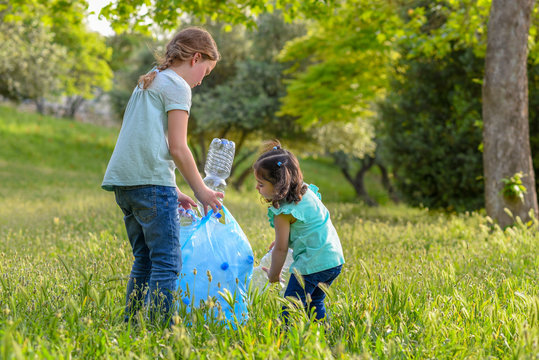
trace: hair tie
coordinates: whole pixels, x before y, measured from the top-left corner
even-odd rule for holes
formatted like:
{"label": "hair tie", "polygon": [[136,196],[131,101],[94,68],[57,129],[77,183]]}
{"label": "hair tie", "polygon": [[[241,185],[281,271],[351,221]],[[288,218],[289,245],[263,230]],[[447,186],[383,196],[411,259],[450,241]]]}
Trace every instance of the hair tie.
{"label": "hair tie", "polygon": [[274,145],[273,150],[277,150],[278,148],[279,147],[275,146]]}
{"label": "hair tie", "polygon": [[280,168],[282,164],[282,163],[280,160],[278,163],[277,161],[277,164]]}

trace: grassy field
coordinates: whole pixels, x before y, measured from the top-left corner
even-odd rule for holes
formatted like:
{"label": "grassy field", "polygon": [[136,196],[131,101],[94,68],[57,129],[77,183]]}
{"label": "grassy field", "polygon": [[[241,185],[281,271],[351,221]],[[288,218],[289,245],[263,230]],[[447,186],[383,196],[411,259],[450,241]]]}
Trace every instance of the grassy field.
{"label": "grassy field", "polygon": [[[275,291],[251,296],[250,320],[236,330],[214,321],[204,321],[204,310],[178,316],[176,325],[169,329],[156,328],[141,318],[135,326],[122,323],[125,285],[132,259],[120,213],[111,194],[98,188],[117,135],[117,129],[107,129],[19,112],[0,106],[0,358],[69,359],[73,358],[166,359],[200,358],[217,359],[243,358],[254,359],[288,358],[299,359],[539,359],[539,240],[536,223],[531,231],[522,225],[502,231],[481,214],[447,214],[395,205],[368,208],[350,199],[353,193],[330,163],[303,159],[306,180],[319,185],[342,241],[347,262],[342,274],[331,288],[327,304],[331,321],[324,325],[312,323],[300,313],[293,314],[295,321],[286,331],[279,320],[280,299]],[[272,230],[267,224],[264,207],[251,186],[242,193],[228,191],[225,202],[242,226],[258,260],[272,239]]]}

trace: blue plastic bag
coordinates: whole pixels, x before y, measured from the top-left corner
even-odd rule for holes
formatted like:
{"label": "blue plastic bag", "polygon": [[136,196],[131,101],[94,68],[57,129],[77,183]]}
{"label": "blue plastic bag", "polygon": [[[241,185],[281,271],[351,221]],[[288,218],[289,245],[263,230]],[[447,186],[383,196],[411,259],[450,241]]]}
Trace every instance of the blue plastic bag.
{"label": "blue plastic bag", "polygon": [[[248,284],[252,274],[254,258],[250,244],[242,229],[227,208],[223,206],[225,220],[224,224],[212,215],[211,209],[206,216],[197,220],[191,225],[181,227],[180,239],[182,255],[182,269],[179,280],[180,301],[187,305],[187,310],[191,311],[192,306],[199,307],[201,301],[205,301],[210,297],[214,298],[220,305],[226,319],[234,323],[234,314],[239,322],[245,321],[249,317],[246,305]],[[227,294],[227,300],[220,293]],[[217,310],[213,313],[217,316]]]}

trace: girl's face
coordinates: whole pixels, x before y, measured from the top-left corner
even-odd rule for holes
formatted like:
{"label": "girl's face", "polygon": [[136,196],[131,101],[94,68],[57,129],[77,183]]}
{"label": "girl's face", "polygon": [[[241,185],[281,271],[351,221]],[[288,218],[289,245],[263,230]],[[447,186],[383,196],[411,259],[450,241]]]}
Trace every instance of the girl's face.
{"label": "girl's face", "polygon": [[216,61],[212,60],[207,60],[202,58],[198,52],[194,58],[191,62],[192,66],[191,69],[190,78],[188,82],[192,89],[193,88],[201,84],[204,77],[210,74],[216,65]]}
{"label": "girl's face", "polygon": [[274,190],[274,186],[268,181],[261,178],[255,173],[255,178],[257,183],[256,188],[261,195],[267,200],[271,200],[273,196]]}

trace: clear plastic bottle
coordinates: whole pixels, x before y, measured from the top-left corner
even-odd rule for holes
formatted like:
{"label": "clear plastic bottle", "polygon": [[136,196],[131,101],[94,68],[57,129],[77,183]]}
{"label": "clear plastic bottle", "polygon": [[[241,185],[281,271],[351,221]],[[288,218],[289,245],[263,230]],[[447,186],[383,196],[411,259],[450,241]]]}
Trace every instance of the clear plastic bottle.
{"label": "clear plastic bottle", "polygon": [[[253,286],[257,288],[261,291],[265,289],[266,284],[268,283],[268,279],[267,274],[262,268],[263,267],[269,269],[271,265],[272,249],[264,255],[260,261],[260,265],[254,268],[251,280]],[[288,274],[290,266],[293,261],[293,251],[289,248],[281,273],[281,277],[286,280],[280,282],[281,286],[283,290],[287,285],[289,279]]]}
{"label": "clear plastic bottle", "polygon": [[204,183],[211,189],[215,191],[224,192],[226,187],[226,180],[230,175],[235,153],[235,143],[226,139],[222,139],[214,138],[210,144],[204,169],[206,176],[204,179]]}
{"label": "clear plastic bottle", "polygon": [[180,220],[180,226],[188,226],[192,224],[195,221],[197,217],[193,210],[189,209],[187,210],[180,206],[178,209]]}
{"label": "clear plastic bottle", "polygon": [[[230,175],[235,153],[235,142],[224,139],[214,138],[209,147],[204,169],[206,175],[203,180],[206,186],[215,191],[224,193],[226,186],[226,180]],[[198,204],[198,209],[200,216],[203,216],[203,208],[200,202]],[[224,224],[225,220],[223,214],[215,214]]]}

